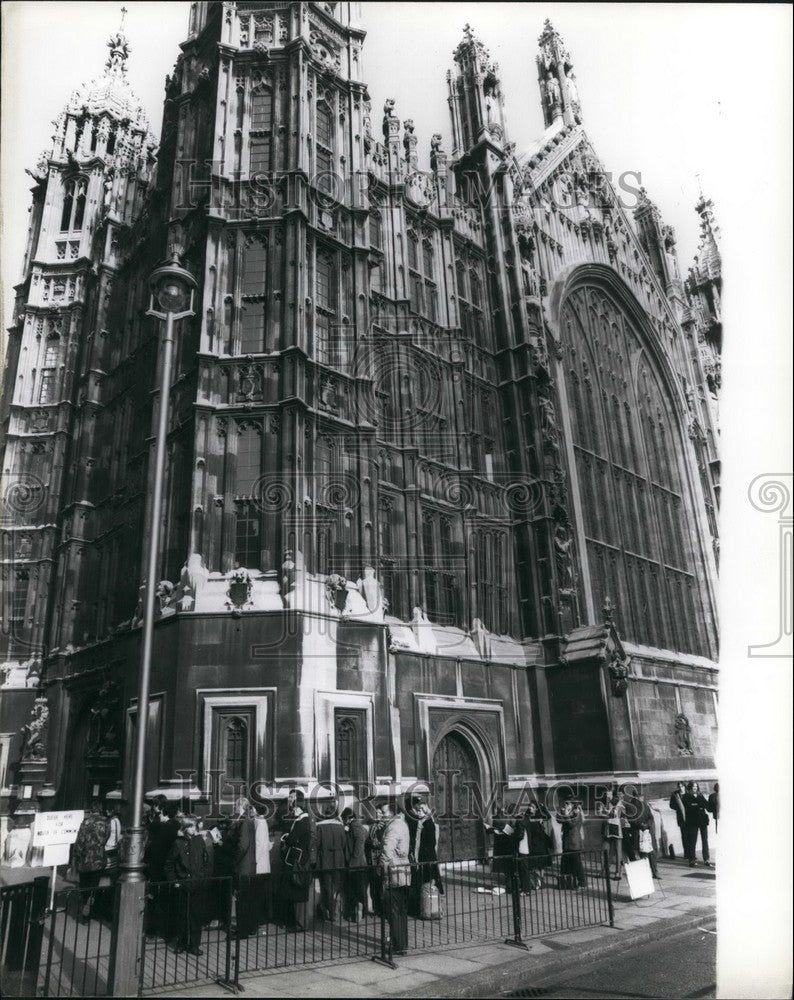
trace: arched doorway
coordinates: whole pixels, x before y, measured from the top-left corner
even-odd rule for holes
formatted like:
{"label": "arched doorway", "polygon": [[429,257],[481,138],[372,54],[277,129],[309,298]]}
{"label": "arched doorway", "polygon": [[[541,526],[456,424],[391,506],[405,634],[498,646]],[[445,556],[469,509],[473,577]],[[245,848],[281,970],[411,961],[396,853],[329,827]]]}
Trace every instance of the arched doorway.
{"label": "arched doorway", "polygon": [[481,819],[470,810],[470,789],[472,785],[484,794],[482,787],[482,770],[476,753],[469,739],[459,731],[452,730],[440,739],[433,754],[432,775],[436,789],[436,808],[440,834],[438,851],[439,861],[472,860],[483,856],[483,829]]}

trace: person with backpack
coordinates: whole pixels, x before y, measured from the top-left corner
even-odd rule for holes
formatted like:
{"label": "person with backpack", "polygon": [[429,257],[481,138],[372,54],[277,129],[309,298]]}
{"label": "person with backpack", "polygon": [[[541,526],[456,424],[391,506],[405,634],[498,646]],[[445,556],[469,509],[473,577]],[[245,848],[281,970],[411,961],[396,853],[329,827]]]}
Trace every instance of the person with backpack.
{"label": "person with backpack", "polygon": [[109,823],[102,810],[101,803],[98,799],[92,800],[81,824],[72,851],[72,861],[78,873],[80,889],[92,891],[82,894],[81,916],[85,920],[90,919],[95,902],[96,893],[106,863],[105,848],[109,833]]}

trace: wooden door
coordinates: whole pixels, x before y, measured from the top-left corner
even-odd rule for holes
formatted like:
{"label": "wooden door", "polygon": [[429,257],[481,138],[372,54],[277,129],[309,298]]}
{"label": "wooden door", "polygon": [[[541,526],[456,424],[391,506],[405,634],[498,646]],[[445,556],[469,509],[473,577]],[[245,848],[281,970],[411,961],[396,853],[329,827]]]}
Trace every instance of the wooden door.
{"label": "wooden door", "polygon": [[475,753],[468,740],[459,733],[452,732],[441,738],[433,757],[432,777],[436,784],[436,806],[440,830],[439,847],[439,861],[479,859],[483,854],[482,825],[479,817],[470,814],[470,795],[468,783],[473,782],[479,786],[481,781],[480,770]]}

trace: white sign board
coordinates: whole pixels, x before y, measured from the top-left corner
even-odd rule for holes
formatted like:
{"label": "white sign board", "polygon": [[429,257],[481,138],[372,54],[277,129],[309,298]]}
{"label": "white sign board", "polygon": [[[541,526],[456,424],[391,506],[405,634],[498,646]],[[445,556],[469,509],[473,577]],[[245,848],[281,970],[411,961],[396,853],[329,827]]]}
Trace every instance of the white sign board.
{"label": "white sign board", "polygon": [[625,870],[630,896],[633,900],[651,895],[655,890],[649,861],[645,858],[638,861],[625,863]]}
{"label": "white sign board", "polygon": [[34,818],[32,842],[33,848],[43,848],[52,845],[70,845],[76,840],[79,829],[84,817],[84,810],[38,812]]}
{"label": "white sign board", "polygon": [[43,849],[41,860],[39,864],[43,867],[55,867],[68,864],[70,859],[70,843],[62,843],[60,844],[52,844],[46,845]]}

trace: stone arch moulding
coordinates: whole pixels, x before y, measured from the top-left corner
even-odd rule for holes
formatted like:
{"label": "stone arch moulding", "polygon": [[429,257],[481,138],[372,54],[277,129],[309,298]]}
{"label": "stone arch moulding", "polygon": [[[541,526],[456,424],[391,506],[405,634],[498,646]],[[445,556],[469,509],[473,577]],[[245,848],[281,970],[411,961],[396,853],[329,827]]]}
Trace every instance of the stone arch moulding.
{"label": "stone arch moulding", "polygon": [[[645,312],[640,305],[633,291],[614,269],[603,264],[578,262],[567,266],[559,271],[552,284],[549,295],[548,325],[557,343],[561,343],[560,324],[560,315],[563,303],[569,294],[582,285],[597,284],[616,298],[634,323],[642,338],[642,346],[648,353],[664,383],[665,388],[676,403],[678,416],[682,417],[688,411],[683,389],[676,377],[665,351],[661,347],[658,334],[649,323]],[[679,426],[679,430],[685,433],[685,428]],[[677,327],[678,321],[671,317]]]}
{"label": "stone arch moulding", "polygon": [[456,732],[469,742],[476,757],[487,796],[496,781],[507,780],[506,743],[503,704],[499,701],[459,699],[451,697],[415,695],[416,727],[421,734],[424,751],[424,771],[430,781],[434,777],[430,772],[435,751],[441,740],[451,732]]}
{"label": "stone arch moulding", "polygon": [[[677,439],[675,452],[679,460],[679,469],[690,499],[693,517],[689,528],[694,531],[702,562],[697,559],[695,565],[702,568],[696,574],[706,594],[712,645],[718,627],[717,598],[715,589],[716,571],[699,475],[688,437],[686,422],[687,404],[683,389],[664,346],[631,288],[612,268],[601,263],[573,263],[560,270],[551,286],[549,298],[548,327],[557,344],[562,344],[560,321],[563,305],[570,294],[584,286],[599,286],[623,310],[637,333],[642,351],[646,354],[649,366],[654,369],[662,389],[670,401],[670,416]],[[560,392],[565,394],[565,379],[559,359],[556,363],[556,373]],[[632,362],[632,372],[636,367],[636,357]],[[573,457],[569,454],[569,466]],[[678,322],[672,317],[677,328]]]}

